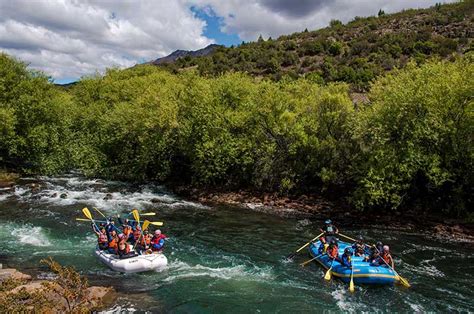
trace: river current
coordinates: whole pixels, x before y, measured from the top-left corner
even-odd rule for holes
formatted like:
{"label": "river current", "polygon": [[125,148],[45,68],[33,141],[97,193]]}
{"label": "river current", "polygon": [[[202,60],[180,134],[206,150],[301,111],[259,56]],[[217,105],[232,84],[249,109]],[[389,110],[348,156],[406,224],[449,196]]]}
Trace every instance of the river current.
{"label": "river current", "polygon": [[[316,235],[321,222],[308,219],[283,218],[246,209],[222,206],[212,207],[183,200],[156,185],[135,185],[119,182],[87,179],[74,174],[57,177],[24,178],[12,189],[0,189],[0,262],[8,266],[35,273],[41,277],[49,276],[48,270],[39,264],[40,259],[50,256],[64,265],[72,265],[94,285],[112,285],[122,295],[109,311],[131,310],[182,313],[247,313],[251,312],[272,313],[289,313],[365,311],[427,312],[474,311],[474,255],[467,245],[448,241],[419,233],[387,231],[379,227],[368,226],[361,230],[340,230],[349,235],[363,235],[369,243],[379,240],[390,245],[396,256],[395,261],[398,272],[410,281],[412,287],[408,289],[399,286],[387,287],[358,286],[352,295],[348,290],[348,285],[337,280],[325,281],[323,269],[314,263],[304,268],[298,264],[308,259],[306,251],[290,263],[284,257]],[[111,271],[97,260],[93,254],[96,238],[89,223],[76,221],[76,217],[83,218],[81,209],[87,206],[96,217],[101,217],[91,209],[95,206],[108,215],[125,214],[136,208],[144,212],[151,211],[158,213],[153,220],[165,222],[161,230],[169,237],[165,252],[170,263],[164,271],[138,274],[122,274]]]}

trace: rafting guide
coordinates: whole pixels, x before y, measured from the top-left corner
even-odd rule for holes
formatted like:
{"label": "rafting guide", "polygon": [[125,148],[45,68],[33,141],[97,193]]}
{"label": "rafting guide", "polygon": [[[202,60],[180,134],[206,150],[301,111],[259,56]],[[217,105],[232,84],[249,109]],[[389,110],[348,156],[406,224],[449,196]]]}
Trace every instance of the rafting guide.
{"label": "rafting guide", "polygon": [[[355,292],[354,284],[382,285],[391,285],[399,283],[406,287],[410,287],[408,281],[396,272],[394,262],[388,245],[383,245],[380,241],[375,245],[370,246],[364,243],[363,239],[360,235],[357,240],[340,233],[338,229],[333,224],[329,218],[322,229],[320,234],[305,244],[293,253],[287,256],[287,259],[293,259],[294,256],[308,246],[311,259],[300,264],[302,267],[314,261],[318,261],[326,270],[324,278],[331,281],[332,275],[349,284],[349,291]],[[338,240],[337,235],[353,242],[351,243]]]}
{"label": "rafting guide", "polygon": [[[107,220],[94,220],[88,207],[81,210],[87,219],[79,218],[75,220],[84,221],[90,221],[93,231],[97,237],[97,246],[95,250],[95,255],[105,264],[113,270],[126,273],[131,273],[155,270],[159,270],[167,265],[167,259],[163,252],[167,237],[162,233],[160,229],[155,229],[153,237],[150,236],[148,229],[150,225],[158,226],[162,226],[163,222],[152,222],[145,220],[141,224],[139,211],[135,209],[128,215],[133,215],[133,220],[127,218],[122,219],[117,215],[117,220],[122,226],[121,231],[115,224],[113,217],[106,217],[98,208],[93,209]],[[152,216],[156,213],[142,213],[141,216]]]}

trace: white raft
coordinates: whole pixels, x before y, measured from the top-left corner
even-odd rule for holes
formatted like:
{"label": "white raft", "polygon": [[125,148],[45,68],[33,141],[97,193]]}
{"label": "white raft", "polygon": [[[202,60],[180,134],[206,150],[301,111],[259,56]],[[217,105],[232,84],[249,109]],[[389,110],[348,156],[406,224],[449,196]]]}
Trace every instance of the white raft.
{"label": "white raft", "polygon": [[120,259],[117,255],[102,251],[96,248],[95,253],[99,260],[105,264],[110,268],[115,271],[127,273],[133,273],[150,271],[155,270],[159,270],[165,267],[168,263],[167,259],[165,255],[161,253],[157,253],[141,255],[136,255],[138,256],[122,259]]}

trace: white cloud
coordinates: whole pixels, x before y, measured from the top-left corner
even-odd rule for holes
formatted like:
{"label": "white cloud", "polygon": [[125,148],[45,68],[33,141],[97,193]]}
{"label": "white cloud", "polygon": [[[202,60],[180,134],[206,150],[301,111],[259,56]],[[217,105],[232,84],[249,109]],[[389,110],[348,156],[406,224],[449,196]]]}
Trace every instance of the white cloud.
{"label": "white cloud", "polygon": [[[199,7],[210,6],[217,15],[223,17],[224,22],[222,28],[223,32],[238,34],[240,38],[247,41],[256,40],[261,33],[265,38],[270,36],[274,38],[282,35],[304,30],[306,28],[312,30],[326,27],[332,19],[338,19],[347,22],[357,16],[365,16],[376,15],[381,8],[387,13],[395,12],[410,8],[425,8],[433,5],[440,0],[225,0],[189,0]],[[453,0],[443,2],[454,2]]]}
{"label": "white cloud", "polygon": [[76,0],[47,1],[28,0],[0,0],[0,50],[29,62],[31,67],[42,70],[57,79],[87,75],[111,66],[128,67],[144,60],[151,60],[168,54],[177,49],[199,49],[213,42],[202,34],[206,23],[195,16],[190,9],[188,2],[163,0],[155,1],[138,0],[132,1],[97,0],[80,1]]}
{"label": "white cloud", "polygon": [[408,8],[428,7],[440,0],[0,0],[0,50],[30,63],[31,67],[42,70],[57,79],[66,78],[77,78],[111,66],[128,67],[136,63],[166,55],[177,49],[195,50],[214,42],[202,34],[206,27],[206,22],[197,17],[191,10],[192,6],[215,13],[221,19],[221,31],[230,34],[237,34],[242,40],[256,40],[259,35],[276,37],[305,29],[314,29],[325,27],[331,19],[338,19],[346,22],[357,16],[367,16],[376,14],[380,8],[389,13]]}

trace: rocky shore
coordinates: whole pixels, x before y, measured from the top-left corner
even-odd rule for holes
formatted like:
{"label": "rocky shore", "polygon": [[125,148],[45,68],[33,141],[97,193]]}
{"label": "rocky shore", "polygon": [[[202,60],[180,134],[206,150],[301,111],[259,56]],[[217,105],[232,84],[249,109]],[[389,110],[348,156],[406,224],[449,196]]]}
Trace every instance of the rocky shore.
{"label": "rocky shore", "polygon": [[303,195],[295,197],[287,196],[280,196],[268,193],[254,193],[247,191],[229,192],[204,190],[181,187],[176,188],[172,190],[177,194],[190,200],[213,206],[225,205],[243,209],[248,209],[260,212],[291,218],[305,218],[317,220],[334,219],[340,226],[356,228],[369,225],[374,228],[412,232],[421,230],[426,233],[438,238],[474,245],[474,223],[459,219],[428,213],[423,213],[413,210],[396,211],[389,214],[385,212],[375,213],[368,213],[356,211],[344,202],[333,202],[316,195]]}
{"label": "rocky shore", "polygon": [[57,313],[75,311],[89,312],[102,309],[114,303],[117,297],[113,288],[109,287],[92,286],[86,287],[80,300],[71,301],[75,296],[71,294],[68,288],[53,279],[35,279],[30,275],[21,272],[12,268],[2,268],[0,263],[0,310],[3,312],[12,312],[35,311],[50,313]]}

